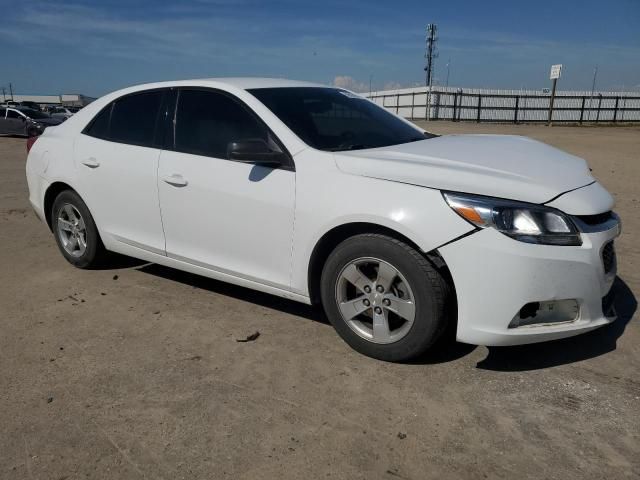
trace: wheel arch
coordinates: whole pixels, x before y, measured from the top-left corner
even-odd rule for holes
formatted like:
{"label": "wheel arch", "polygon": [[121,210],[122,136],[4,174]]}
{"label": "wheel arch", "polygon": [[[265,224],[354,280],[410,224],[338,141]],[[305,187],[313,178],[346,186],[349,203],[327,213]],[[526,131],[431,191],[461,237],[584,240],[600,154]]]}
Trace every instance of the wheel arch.
{"label": "wheel arch", "polygon": [[79,193],[73,187],[66,183],[61,181],[56,181],[49,186],[45,192],[43,205],[45,218],[47,224],[50,230],[52,230],[52,210],[53,204],[57,196],[63,191],[70,190],[74,192],[79,195]]}
{"label": "wheel arch", "polygon": [[309,262],[307,280],[311,303],[316,305],[320,303],[320,279],[323,267],[330,254],[342,241],[359,234],[382,234],[401,241],[412,247],[431,262],[435,268],[439,270],[450,285],[453,292],[453,297],[456,297],[454,283],[446,263],[436,249],[426,253],[413,241],[405,235],[391,228],[379,224],[366,222],[351,222],[336,226],[325,233],[317,242],[312,251]]}

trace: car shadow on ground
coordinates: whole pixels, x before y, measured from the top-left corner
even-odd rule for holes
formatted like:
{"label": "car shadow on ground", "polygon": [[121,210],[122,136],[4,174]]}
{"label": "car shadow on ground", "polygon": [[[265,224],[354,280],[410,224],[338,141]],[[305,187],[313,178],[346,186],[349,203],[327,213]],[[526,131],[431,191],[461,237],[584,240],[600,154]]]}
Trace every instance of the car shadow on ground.
{"label": "car shadow on ground", "polygon": [[616,321],[606,326],[578,336],[560,340],[535,344],[507,347],[489,347],[489,355],[477,364],[477,368],[488,370],[509,372],[534,370],[552,367],[576,362],[599,356],[615,350],[617,345],[617,340],[624,332],[627,325],[633,316],[637,308],[637,301],[635,295],[622,279],[616,277],[613,287],[616,291],[615,306],[618,317]]}
{"label": "car shadow on ground", "polygon": [[175,269],[155,264],[145,264],[136,269],[141,272],[181,283],[194,287],[240,300],[301,317],[324,324],[330,325],[328,321],[320,309],[315,307],[258,291]]}
{"label": "car shadow on ground", "polygon": [[[144,263],[140,262],[135,269],[141,272],[212,292],[245,301],[327,325],[332,326],[320,306],[312,306],[243,287],[151,263]],[[473,345],[463,344],[455,342],[455,329],[449,329],[443,336],[428,352],[411,363],[416,364],[433,364],[449,362],[465,356],[477,347]],[[123,258],[122,262],[126,264],[129,260]],[[131,259],[132,265],[135,266],[135,259]]]}

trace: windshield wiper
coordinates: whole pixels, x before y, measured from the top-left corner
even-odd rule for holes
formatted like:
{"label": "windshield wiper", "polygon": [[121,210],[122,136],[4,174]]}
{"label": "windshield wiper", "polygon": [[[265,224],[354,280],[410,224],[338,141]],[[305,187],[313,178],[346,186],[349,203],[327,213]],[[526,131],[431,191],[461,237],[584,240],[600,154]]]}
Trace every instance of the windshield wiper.
{"label": "windshield wiper", "polygon": [[330,151],[340,151],[357,150],[367,148],[365,145],[361,144],[352,144],[350,145],[343,145],[336,147],[328,148],[325,150]]}

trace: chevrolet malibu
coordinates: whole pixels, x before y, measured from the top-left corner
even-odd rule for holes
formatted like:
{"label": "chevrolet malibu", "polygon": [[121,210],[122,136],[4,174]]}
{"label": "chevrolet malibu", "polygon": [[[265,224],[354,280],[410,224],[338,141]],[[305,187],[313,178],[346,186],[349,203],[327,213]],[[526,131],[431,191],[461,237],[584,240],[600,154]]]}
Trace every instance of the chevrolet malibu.
{"label": "chevrolet malibu", "polygon": [[115,252],[322,307],[339,335],[358,352],[387,361],[407,361],[425,352],[447,328],[455,329],[457,341],[492,346],[521,344],[563,338],[592,330],[616,319],[610,292],[617,268],[613,242],[621,230],[611,196],[592,176],[584,160],[525,137],[489,135],[432,135],[350,91],[302,82],[256,78],[191,80],[140,85],[105,95],[31,143],[26,168],[32,207],[51,230],[63,256],[77,268],[100,266],[108,252]]}

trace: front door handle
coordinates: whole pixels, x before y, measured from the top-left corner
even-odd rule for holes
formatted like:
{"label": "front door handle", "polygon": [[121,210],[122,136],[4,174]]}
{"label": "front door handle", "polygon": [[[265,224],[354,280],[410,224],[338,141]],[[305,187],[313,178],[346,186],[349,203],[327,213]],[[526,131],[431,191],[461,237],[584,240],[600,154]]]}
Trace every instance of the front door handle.
{"label": "front door handle", "polygon": [[188,182],[182,175],[178,174],[173,174],[171,175],[163,177],[163,181],[173,186],[179,187],[183,187],[188,185]]}
{"label": "front door handle", "polygon": [[95,158],[91,157],[82,161],[81,163],[86,166],[93,169],[98,167],[101,165],[100,164]]}

